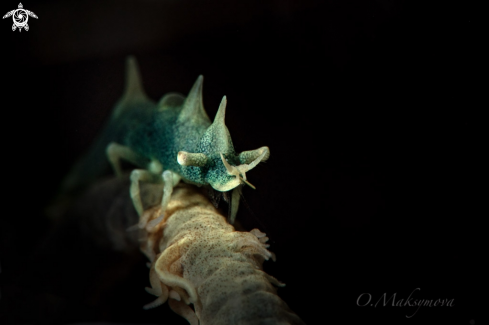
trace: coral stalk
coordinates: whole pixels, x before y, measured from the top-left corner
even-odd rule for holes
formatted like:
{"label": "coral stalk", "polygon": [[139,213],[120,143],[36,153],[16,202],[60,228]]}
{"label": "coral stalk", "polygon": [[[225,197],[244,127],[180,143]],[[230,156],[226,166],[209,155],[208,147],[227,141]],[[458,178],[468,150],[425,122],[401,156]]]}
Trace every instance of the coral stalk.
{"label": "coral stalk", "polygon": [[[262,270],[263,260],[274,259],[274,255],[267,250],[267,237],[257,229],[247,232],[237,232],[226,220],[199,189],[193,186],[181,183],[175,187],[163,219],[148,231],[143,229],[144,236],[141,249],[151,261],[150,272],[151,288],[146,289],[158,298],[144,308],[153,308],[168,301],[171,309],[188,320],[191,325],[248,324],[304,324],[277,295],[275,286],[285,286]],[[143,217],[155,221],[160,214],[160,204],[155,207],[145,210]]]}

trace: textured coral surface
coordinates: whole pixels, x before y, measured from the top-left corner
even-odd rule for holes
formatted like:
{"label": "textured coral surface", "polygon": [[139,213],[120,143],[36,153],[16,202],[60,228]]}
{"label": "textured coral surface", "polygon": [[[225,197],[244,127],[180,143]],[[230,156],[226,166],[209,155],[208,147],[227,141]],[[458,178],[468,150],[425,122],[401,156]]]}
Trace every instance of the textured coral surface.
{"label": "textured coral surface", "polygon": [[[143,230],[144,236],[141,249],[151,261],[150,274],[151,287],[146,290],[158,298],[144,308],[153,308],[167,301],[173,310],[184,317],[192,324],[213,324],[304,324],[277,295],[275,286],[285,286],[262,270],[263,261],[275,256],[267,250],[267,237],[257,229],[247,232],[239,232],[234,229],[202,193],[196,187],[180,183],[175,189],[164,218],[150,233]],[[150,214],[149,220],[154,220],[160,215],[159,206],[145,210],[145,214]]]}

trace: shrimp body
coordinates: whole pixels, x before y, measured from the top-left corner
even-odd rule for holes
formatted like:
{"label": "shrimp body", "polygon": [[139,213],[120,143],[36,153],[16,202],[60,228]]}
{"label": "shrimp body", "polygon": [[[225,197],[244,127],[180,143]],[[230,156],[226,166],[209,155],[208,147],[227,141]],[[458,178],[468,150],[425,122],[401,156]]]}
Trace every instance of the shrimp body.
{"label": "shrimp body", "polygon": [[144,229],[148,220],[143,215],[143,208],[139,192],[139,182],[163,183],[164,193],[161,205],[161,211],[165,211],[174,186],[181,180],[199,186],[209,186],[220,192],[232,191],[230,197],[230,222],[233,223],[238,209],[241,187],[246,184],[254,188],[247,180],[246,173],[260,162],[268,159],[270,152],[266,146],[253,150],[236,153],[228,130],[225,124],[226,95],[222,100],[213,122],[209,118],[203,107],[202,94],[203,76],[198,77],[187,97],[174,93],[166,94],[157,104],[147,97],[142,87],[136,61],[130,56],[126,63],[126,90],[114,109],[110,120],[91,153],[87,155],[88,160],[80,165],[77,172],[71,173],[79,179],[89,179],[89,173],[82,169],[88,165],[95,172],[100,150],[104,147],[109,162],[117,175],[122,175],[120,160],[126,160],[139,167],[131,172],[131,195],[135,207],[141,218],[139,226]]}

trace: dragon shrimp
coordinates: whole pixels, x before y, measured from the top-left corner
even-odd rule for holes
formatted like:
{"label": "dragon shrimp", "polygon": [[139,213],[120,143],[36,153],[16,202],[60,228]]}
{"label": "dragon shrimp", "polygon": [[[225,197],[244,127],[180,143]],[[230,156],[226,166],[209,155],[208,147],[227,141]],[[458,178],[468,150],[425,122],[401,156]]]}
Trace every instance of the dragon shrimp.
{"label": "dragon shrimp", "polygon": [[[203,76],[198,77],[186,98],[176,93],[166,94],[157,104],[148,98],[143,89],[137,64],[133,57],[129,57],[126,62],[126,88],[124,94],[114,108],[109,122],[92,151],[74,169],[64,183],[66,189],[70,187],[76,182],[87,181],[91,175],[97,173],[97,166],[102,166],[99,152],[104,149],[111,165],[118,176],[122,175],[121,160],[125,160],[139,167],[132,171],[130,193],[135,209],[141,217],[138,227],[150,229],[162,219],[174,187],[180,180],[199,186],[209,186],[220,192],[232,192],[228,196],[230,205],[229,222],[233,223],[237,214],[242,186],[246,185],[256,188],[247,180],[246,173],[270,157],[269,147],[264,146],[258,149],[236,153],[228,130],[225,124],[226,95],[222,100],[212,123],[204,109],[202,96]],[[139,182],[164,183],[164,192],[161,202],[161,217],[148,224],[148,218],[144,216]]]}

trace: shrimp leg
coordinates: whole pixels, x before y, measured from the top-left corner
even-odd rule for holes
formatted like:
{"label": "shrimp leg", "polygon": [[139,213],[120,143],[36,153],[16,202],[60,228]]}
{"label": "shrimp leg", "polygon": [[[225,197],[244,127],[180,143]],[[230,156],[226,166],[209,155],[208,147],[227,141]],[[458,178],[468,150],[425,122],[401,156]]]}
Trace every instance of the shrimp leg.
{"label": "shrimp leg", "polygon": [[140,229],[146,226],[146,230],[149,232],[159,223],[164,219],[164,213],[166,210],[172,194],[174,186],[181,180],[181,176],[169,170],[166,170],[162,173],[161,178],[164,185],[163,190],[163,194],[161,202],[161,210],[162,214],[158,218],[154,219],[149,222],[143,218],[140,223]]}
{"label": "shrimp leg", "polygon": [[122,170],[120,160],[123,159],[137,166],[141,167],[145,167],[149,164],[149,159],[143,157],[132,150],[128,147],[112,142],[107,146],[106,151],[107,157],[111,164],[117,176],[120,177],[122,176]]}

